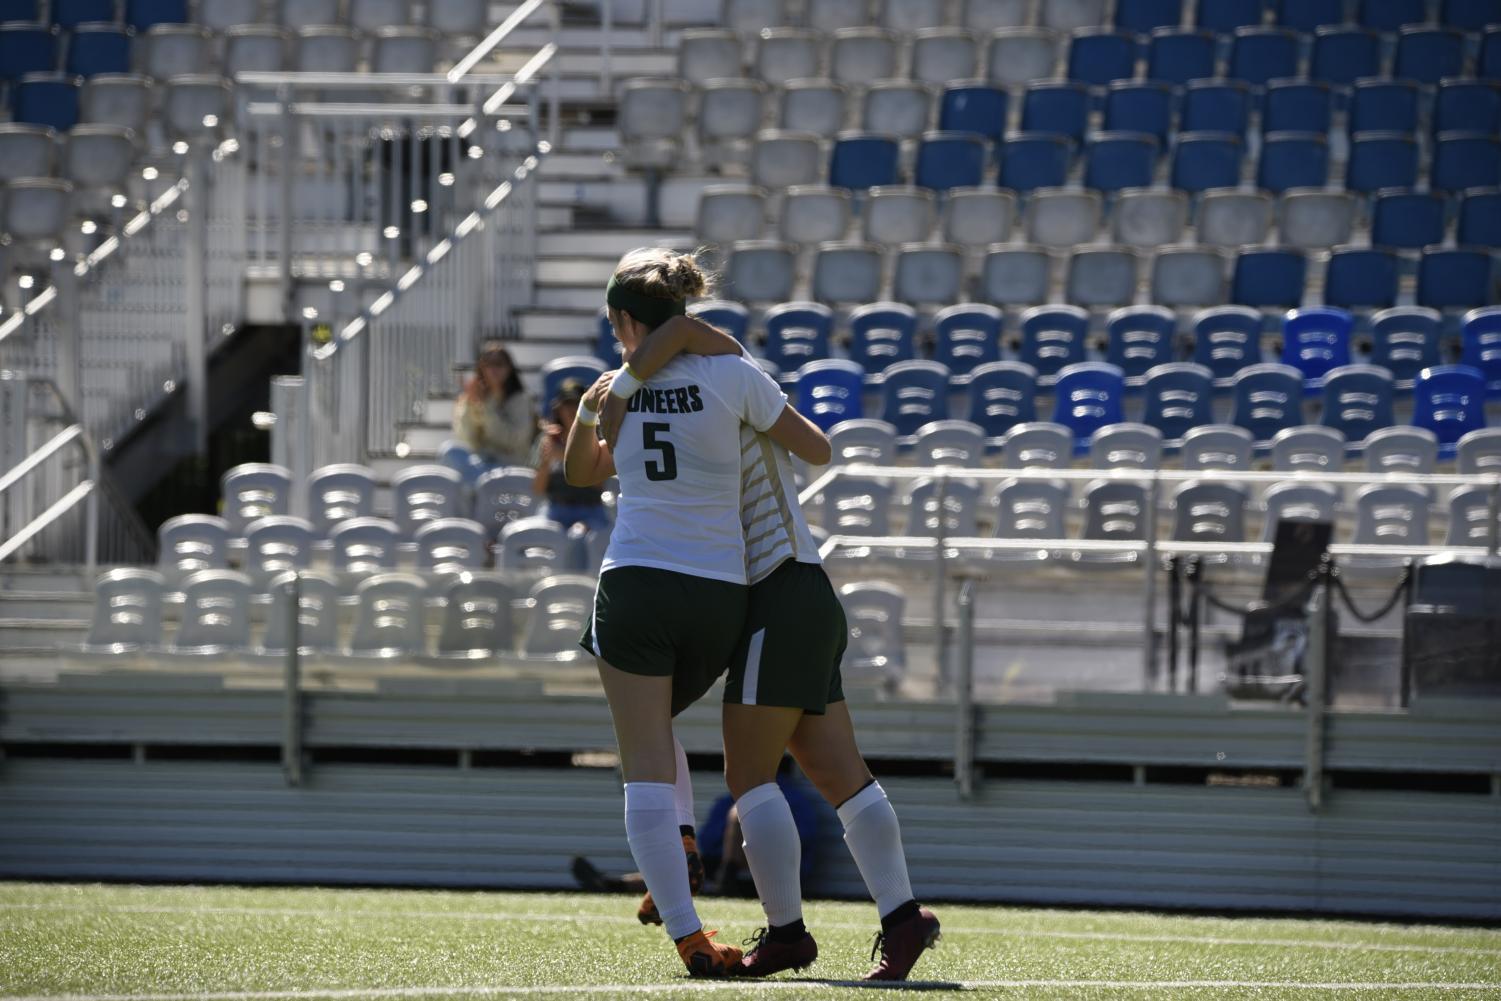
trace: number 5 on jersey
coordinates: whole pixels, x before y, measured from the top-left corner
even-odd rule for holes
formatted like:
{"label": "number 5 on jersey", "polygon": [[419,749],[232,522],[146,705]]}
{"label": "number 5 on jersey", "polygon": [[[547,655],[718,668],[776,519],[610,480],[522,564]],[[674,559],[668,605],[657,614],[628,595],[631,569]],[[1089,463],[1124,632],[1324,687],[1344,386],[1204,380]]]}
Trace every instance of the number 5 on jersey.
{"label": "number 5 on jersey", "polygon": [[669,481],[677,478],[677,465],[674,445],[664,437],[658,437],[670,433],[670,424],[663,422],[643,423],[643,448],[648,451],[655,450],[661,453],[660,461],[649,459],[645,462],[645,471],[648,481]]}

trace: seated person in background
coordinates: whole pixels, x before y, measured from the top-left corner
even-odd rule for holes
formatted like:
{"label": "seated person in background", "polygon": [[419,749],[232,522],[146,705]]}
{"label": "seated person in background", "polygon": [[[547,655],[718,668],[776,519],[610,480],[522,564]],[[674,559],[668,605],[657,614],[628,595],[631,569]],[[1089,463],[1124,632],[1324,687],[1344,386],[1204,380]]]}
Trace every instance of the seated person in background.
{"label": "seated person in background", "polygon": [[533,464],[535,471],[532,491],[545,501],[540,514],[569,528],[576,524],[581,525],[587,530],[608,530],[611,518],[602,501],[602,490],[599,486],[585,487],[570,486],[566,480],[563,460],[568,432],[573,423],[586,387],[580,381],[569,379],[562,383],[549,408],[550,422],[544,424],[533,448]]}
{"label": "seated person in background", "polygon": [[482,345],[475,364],[475,372],[457,398],[453,418],[454,438],[444,442],[439,451],[440,461],[460,472],[471,487],[485,472],[506,466],[526,465],[536,426],[531,398],[525,393],[511,356],[500,341],[490,339]]}

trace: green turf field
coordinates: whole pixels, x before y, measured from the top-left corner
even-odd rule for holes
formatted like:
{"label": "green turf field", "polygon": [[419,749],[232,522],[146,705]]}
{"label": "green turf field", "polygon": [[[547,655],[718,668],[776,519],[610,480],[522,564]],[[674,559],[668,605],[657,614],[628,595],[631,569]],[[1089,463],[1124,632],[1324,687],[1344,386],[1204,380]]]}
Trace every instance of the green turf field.
{"label": "green turf field", "polygon": [[[632,898],[574,894],[158,887],[0,883],[0,1001],[44,997],[168,999],[393,998],[655,997],[670,1001],[698,996],[830,999],[865,995],[833,982],[860,976],[867,968],[875,914],[869,904],[819,902],[809,905],[806,920],[820,942],[821,959],[804,974],[765,981],[688,982],[662,931],[635,923]],[[946,905],[937,908],[945,937],[915,971],[925,998],[1088,999],[1278,999],[1282,998],[1501,999],[1501,931],[1336,921],[1200,918],[1146,914]],[[707,899],[700,908],[710,925],[732,940],[748,936],[762,920],[755,902]]]}

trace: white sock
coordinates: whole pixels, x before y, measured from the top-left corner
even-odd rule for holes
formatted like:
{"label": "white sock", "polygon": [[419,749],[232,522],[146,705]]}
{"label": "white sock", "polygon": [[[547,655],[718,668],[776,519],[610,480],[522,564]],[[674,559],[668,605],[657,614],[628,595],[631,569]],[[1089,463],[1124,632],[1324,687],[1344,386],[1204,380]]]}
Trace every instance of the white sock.
{"label": "white sock", "polygon": [[797,829],[785,796],[774,781],[749,790],[735,802],[743,837],[743,846],[756,888],[770,925],[777,928],[802,919],[800,880],[801,847]]}
{"label": "white sock", "polygon": [[676,777],[674,787],[674,798],[679,826],[695,827],[695,815],[692,783],[685,751],[680,742],[674,736],[674,744],[676,755]]}
{"label": "white sock", "polygon": [[873,782],[837,808],[837,812],[844,827],[844,839],[882,918],[913,898],[897,816],[879,782]]}
{"label": "white sock", "polygon": [[689,889],[685,854],[678,828],[673,784],[628,781],[625,785],[625,825],[631,853],[652,895],[668,935],[677,940],[702,928]]}

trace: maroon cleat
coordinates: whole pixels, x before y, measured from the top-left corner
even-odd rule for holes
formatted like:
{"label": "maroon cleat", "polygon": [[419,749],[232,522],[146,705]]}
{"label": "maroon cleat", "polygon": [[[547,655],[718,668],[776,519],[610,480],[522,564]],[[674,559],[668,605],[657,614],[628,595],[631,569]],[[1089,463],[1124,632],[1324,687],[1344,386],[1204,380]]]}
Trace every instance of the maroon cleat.
{"label": "maroon cleat", "polygon": [[864,979],[868,981],[905,981],[922,953],[933,946],[940,937],[940,923],[930,910],[920,907],[916,915],[887,931],[877,933],[871,955],[873,961],[879,951],[880,959],[877,965]]}
{"label": "maroon cleat", "polygon": [[798,970],[804,969],[816,960],[819,948],[811,934],[806,933],[798,940],[788,943],[772,941],[766,929],[759,929],[745,944],[755,946],[744,956],[734,976],[756,978],[770,976],[789,969]]}

